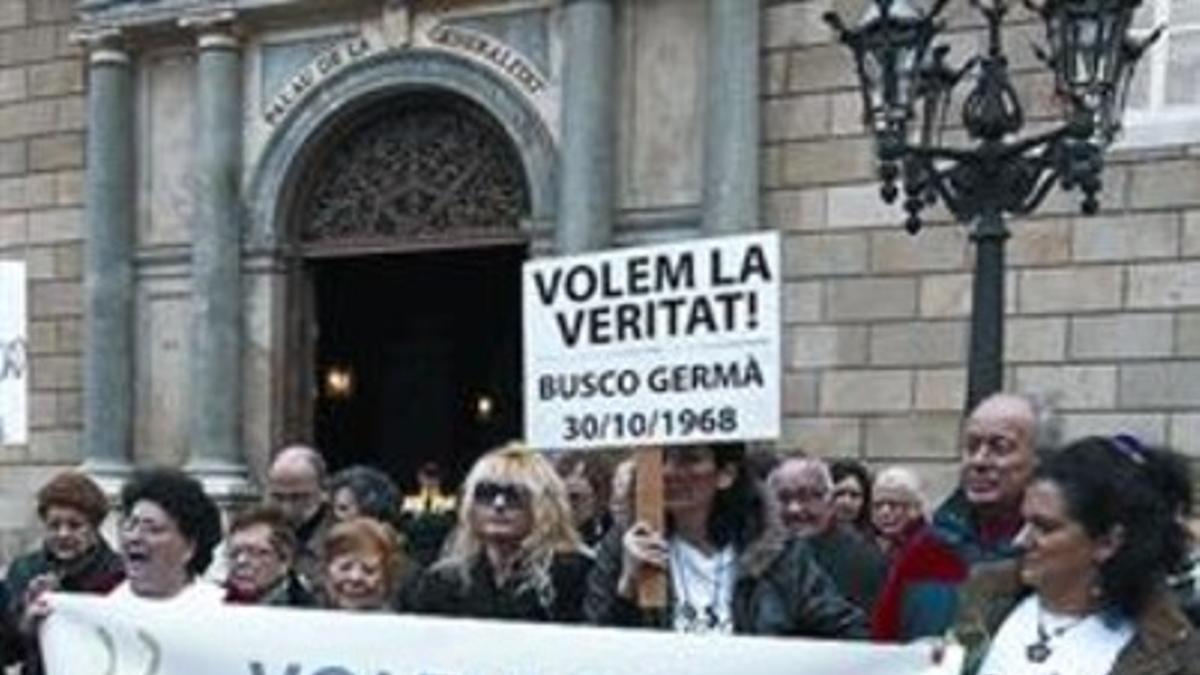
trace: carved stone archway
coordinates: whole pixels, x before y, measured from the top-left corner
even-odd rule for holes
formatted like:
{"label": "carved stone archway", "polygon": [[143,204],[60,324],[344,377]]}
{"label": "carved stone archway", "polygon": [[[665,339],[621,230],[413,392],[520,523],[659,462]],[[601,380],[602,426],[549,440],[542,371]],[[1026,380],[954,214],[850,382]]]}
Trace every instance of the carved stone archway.
{"label": "carved stone archway", "polygon": [[444,246],[462,246],[523,241],[521,222],[530,215],[530,197],[520,156],[503,128],[488,113],[469,100],[446,92],[413,92],[380,102],[330,132],[309,158],[306,173],[300,184],[298,209],[293,220],[297,244],[305,255],[329,255]]}

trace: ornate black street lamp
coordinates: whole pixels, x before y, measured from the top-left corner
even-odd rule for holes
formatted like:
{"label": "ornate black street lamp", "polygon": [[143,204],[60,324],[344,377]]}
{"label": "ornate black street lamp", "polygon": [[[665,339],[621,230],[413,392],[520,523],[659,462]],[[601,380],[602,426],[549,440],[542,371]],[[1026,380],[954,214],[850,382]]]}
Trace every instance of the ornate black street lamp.
{"label": "ornate black street lamp", "polygon": [[[1142,0],[1025,0],[1025,5],[1042,17],[1046,45],[1036,50],[1041,61],[1054,72],[1064,119],[1052,130],[1020,137],[1027,120],[1011,79],[1001,40],[1001,26],[1008,9],[1008,0],[969,0],[987,21],[987,49],[956,68],[948,64],[949,46],[935,44],[945,25],[938,18],[949,0],[928,0],[925,9],[911,0],[869,0],[859,24],[849,29],[833,11],[824,16],[853,53],[863,99],[864,121],[874,135],[883,200],[894,203],[903,188],[907,230],[914,235],[921,229],[920,211],[941,200],[958,221],[969,226],[976,248],[967,397],[968,409],[1003,385],[1004,247],[1008,234],[1004,215],[1032,213],[1056,184],[1082,192],[1081,212],[1091,215],[1097,212],[1104,152],[1118,131],[1135,64],[1158,32],[1139,40],[1130,35],[1131,20]],[[959,113],[971,146],[957,148],[942,141],[953,91],[964,79],[972,81]]]}

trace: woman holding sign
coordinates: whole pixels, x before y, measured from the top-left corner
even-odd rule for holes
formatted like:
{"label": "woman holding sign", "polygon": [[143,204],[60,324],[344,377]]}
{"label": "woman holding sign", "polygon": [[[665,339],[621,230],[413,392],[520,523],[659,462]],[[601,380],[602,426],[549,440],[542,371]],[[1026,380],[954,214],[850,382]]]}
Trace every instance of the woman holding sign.
{"label": "woman holding sign", "polygon": [[[652,625],[684,632],[835,637],[865,637],[867,630],[863,614],[837,592],[831,580],[817,565],[807,547],[769,526],[766,503],[745,464],[745,448],[740,444],[726,443],[669,448],[665,451],[663,469],[663,496],[667,519],[667,533],[658,533],[640,521],[624,532],[612,532],[600,548],[590,580],[584,611],[589,622],[607,625]],[[644,612],[635,605],[639,578],[653,568],[667,569],[670,577],[670,596],[665,613]]]}
{"label": "woman holding sign", "polygon": [[580,622],[583,590],[591,562],[575,530],[564,484],[548,461],[522,445],[512,444],[491,451],[476,462],[466,478],[457,526],[444,557],[420,578],[413,602],[416,612],[453,616],[537,621]]}

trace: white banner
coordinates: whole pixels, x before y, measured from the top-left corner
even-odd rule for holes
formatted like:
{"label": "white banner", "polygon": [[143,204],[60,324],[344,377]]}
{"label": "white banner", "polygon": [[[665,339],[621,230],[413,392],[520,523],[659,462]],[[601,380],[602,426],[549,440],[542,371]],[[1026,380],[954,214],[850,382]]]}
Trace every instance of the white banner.
{"label": "white banner", "polygon": [[682,635],[652,631],[441,619],[411,616],[219,606],[204,610],[192,604],[163,603],[84,596],[52,595],[53,611],[43,628],[41,642],[49,675],[631,675],[725,675],[736,672],[763,675],[951,675],[960,672],[961,654],[957,648],[948,649],[940,665],[933,664],[930,644],[899,646],[852,642]]}
{"label": "white banner", "polygon": [[526,439],[532,446],[547,449],[684,443],[711,440],[776,439],[780,432],[780,298],[781,276],[778,232],[767,232],[530,261],[524,266],[523,291]]}
{"label": "white banner", "polygon": [[25,263],[18,261],[0,261],[0,446],[25,444],[27,440],[28,414],[28,360],[27,356],[28,334],[26,312],[26,280]]}

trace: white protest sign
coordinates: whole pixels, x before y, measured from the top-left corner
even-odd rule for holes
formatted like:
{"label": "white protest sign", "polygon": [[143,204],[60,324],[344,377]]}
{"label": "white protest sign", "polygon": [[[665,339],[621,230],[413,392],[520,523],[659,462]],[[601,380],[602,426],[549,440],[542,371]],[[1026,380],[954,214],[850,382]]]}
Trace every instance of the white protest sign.
{"label": "white protest sign", "polygon": [[202,609],[190,603],[128,601],[92,596],[53,595],[53,612],[43,627],[41,643],[48,675],[625,675],[727,675],[734,672],[761,675],[951,675],[960,672],[961,650],[950,647],[940,664],[933,664],[931,645],[880,645],[858,642],[674,634],[665,632],[432,618],[398,615],[224,606]]}
{"label": "white protest sign", "polygon": [[534,448],[568,448],[687,443],[714,440],[776,439],[780,431],[780,262],[778,234],[773,232],[707,239],[532,261],[524,267],[523,291],[526,439]]}
{"label": "white protest sign", "polygon": [[26,294],[26,280],[25,263],[17,261],[0,261],[0,445],[26,444],[28,428],[28,392]]}

